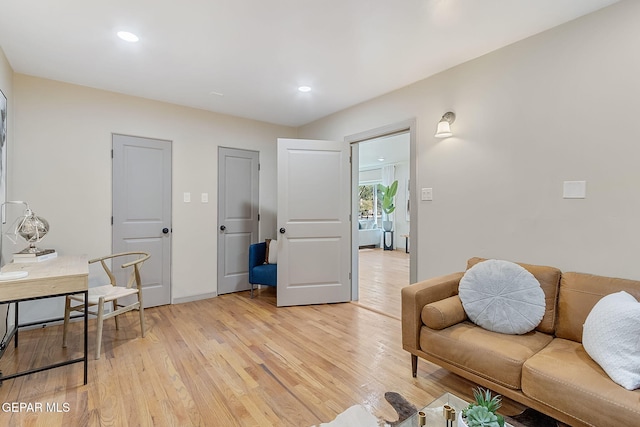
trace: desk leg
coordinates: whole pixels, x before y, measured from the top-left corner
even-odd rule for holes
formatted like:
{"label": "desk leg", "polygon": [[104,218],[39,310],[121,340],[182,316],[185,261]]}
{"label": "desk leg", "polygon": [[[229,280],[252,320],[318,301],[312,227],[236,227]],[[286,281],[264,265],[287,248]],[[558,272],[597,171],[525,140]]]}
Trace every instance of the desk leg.
{"label": "desk leg", "polygon": [[88,291],[85,291],[84,294],[84,352],[84,385],[87,385],[88,379],[88,306],[89,308],[88,301]]}
{"label": "desk leg", "polygon": [[15,302],[15,325],[14,323],[15,330],[14,343],[14,347],[17,348],[18,346],[19,325],[18,320],[19,317],[18,312],[19,302]]}

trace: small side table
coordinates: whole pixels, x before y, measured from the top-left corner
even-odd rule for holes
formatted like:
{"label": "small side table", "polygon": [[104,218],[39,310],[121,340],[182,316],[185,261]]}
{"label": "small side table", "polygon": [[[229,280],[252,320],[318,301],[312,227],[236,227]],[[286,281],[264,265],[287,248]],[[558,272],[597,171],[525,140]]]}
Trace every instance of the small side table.
{"label": "small side table", "polygon": [[383,231],[383,249],[386,250],[394,250],[394,231]]}

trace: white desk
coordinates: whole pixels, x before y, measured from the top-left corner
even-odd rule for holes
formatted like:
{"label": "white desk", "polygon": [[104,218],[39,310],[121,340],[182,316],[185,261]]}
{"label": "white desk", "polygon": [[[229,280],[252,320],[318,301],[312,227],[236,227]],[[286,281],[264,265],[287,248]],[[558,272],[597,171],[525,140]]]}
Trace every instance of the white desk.
{"label": "white desk", "polygon": [[[88,352],[87,330],[88,322],[87,306],[88,292],[88,261],[86,256],[58,256],[57,258],[41,262],[27,263],[11,263],[4,266],[1,272],[25,271],[29,273],[27,277],[5,281],[0,281],[0,303],[16,303],[15,310],[15,325],[8,341],[14,338],[15,347],[18,347],[18,332],[20,327],[33,325],[18,325],[18,310],[20,302],[39,299],[56,297],[83,293],[85,297],[84,332],[84,357],[70,360],[1,377],[1,381],[79,362],[84,362],[84,384],[87,384]],[[64,319],[60,318],[36,322],[35,325]]]}

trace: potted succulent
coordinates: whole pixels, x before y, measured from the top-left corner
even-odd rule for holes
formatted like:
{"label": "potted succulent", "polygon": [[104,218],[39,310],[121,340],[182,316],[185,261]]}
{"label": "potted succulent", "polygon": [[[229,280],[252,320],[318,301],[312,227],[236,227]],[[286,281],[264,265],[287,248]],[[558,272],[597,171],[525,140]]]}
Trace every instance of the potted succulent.
{"label": "potted succulent", "polygon": [[391,231],[393,226],[392,221],[389,220],[389,215],[395,211],[394,199],[398,188],[398,182],[396,179],[391,185],[387,186],[382,184],[378,184],[378,190],[380,194],[381,200],[381,206],[382,210],[385,215],[383,219],[383,227],[384,231]]}
{"label": "potted succulent", "polygon": [[501,395],[492,396],[491,391],[487,389],[485,390],[479,387],[473,390],[475,402],[471,403],[467,408],[462,411],[462,416],[460,419],[460,426],[477,427],[504,427],[504,417],[496,412],[501,406]]}

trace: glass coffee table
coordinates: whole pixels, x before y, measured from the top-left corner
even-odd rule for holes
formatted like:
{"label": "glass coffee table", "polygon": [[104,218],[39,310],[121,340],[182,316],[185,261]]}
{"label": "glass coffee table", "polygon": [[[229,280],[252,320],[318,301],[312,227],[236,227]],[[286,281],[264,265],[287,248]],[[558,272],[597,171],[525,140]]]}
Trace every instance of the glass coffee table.
{"label": "glass coffee table", "polygon": [[458,427],[458,419],[462,412],[470,403],[450,393],[445,393],[425,407],[421,409],[415,414],[405,420],[396,426],[399,427],[420,427],[419,420],[419,413],[422,412],[426,415],[426,427],[435,427],[446,426],[446,422],[443,413],[443,409],[444,405],[448,405],[456,410],[456,419],[453,423],[453,427]]}
{"label": "glass coffee table", "polygon": [[[447,425],[443,411],[443,407],[447,405],[455,409],[455,419],[450,426],[457,427],[462,425],[458,421],[463,409],[467,408],[470,403],[450,393],[445,393],[423,408],[402,422],[396,425],[398,427],[420,427],[419,414],[422,413],[425,415],[425,427],[443,427]],[[512,427],[511,425],[505,422],[505,427]]]}

